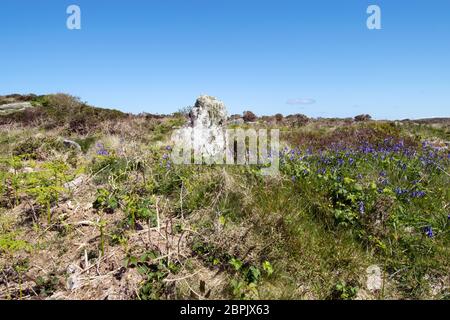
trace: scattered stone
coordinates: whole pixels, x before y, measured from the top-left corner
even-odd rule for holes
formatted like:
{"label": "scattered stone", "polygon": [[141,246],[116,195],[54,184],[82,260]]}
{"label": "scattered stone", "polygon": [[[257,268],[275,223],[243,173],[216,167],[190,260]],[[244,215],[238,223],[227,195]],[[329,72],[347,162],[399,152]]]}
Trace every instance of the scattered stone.
{"label": "scattered stone", "polygon": [[18,103],[13,103],[0,105],[0,114],[6,114],[23,111],[26,109],[31,108],[33,107],[31,103],[29,102],[20,102]]}
{"label": "scattered stone", "polygon": [[11,168],[7,171],[12,174],[21,173],[31,173],[35,171],[36,170],[30,167],[24,167],[24,168],[16,170],[17,169]]}
{"label": "scattered stone", "polygon": [[67,189],[74,189],[81,185],[85,180],[86,177],[83,174],[75,179],[69,182],[64,184],[63,187]]}
{"label": "scattered stone", "polygon": [[70,264],[67,268],[67,272],[68,274],[72,274],[76,273],[76,272],[78,269],[76,265],[72,264]]}
{"label": "scattered stone", "polygon": [[381,268],[377,265],[371,265],[366,269],[367,279],[366,285],[368,290],[372,292],[376,291],[381,290],[383,282],[382,277],[382,272]]}
{"label": "scattered stone", "polygon": [[66,284],[67,290],[72,291],[80,287],[80,281],[77,274],[72,274],[67,280]]}
{"label": "scattered stone", "polygon": [[77,143],[76,142],[71,140],[65,139],[63,142],[64,145],[69,148],[74,148],[80,151],[82,150],[81,146]]}

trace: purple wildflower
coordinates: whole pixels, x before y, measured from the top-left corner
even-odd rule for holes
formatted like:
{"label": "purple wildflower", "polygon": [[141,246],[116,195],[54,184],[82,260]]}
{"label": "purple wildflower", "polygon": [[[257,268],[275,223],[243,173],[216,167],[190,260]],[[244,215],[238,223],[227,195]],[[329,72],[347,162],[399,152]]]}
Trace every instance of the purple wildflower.
{"label": "purple wildflower", "polygon": [[400,188],[401,187],[396,187],[395,189],[395,193],[400,196],[401,195],[402,195],[408,192],[408,190]]}
{"label": "purple wildflower", "polygon": [[364,214],[365,212],[365,205],[363,201],[360,201],[359,204],[359,210],[360,214]]}
{"label": "purple wildflower", "polygon": [[425,227],[424,231],[426,236],[430,238],[433,238],[434,237],[434,233],[432,227],[430,226],[426,226],[428,227]]}
{"label": "purple wildflower", "polygon": [[426,194],[426,192],[422,191],[412,191],[411,193],[411,197],[414,198],[423,198]]}

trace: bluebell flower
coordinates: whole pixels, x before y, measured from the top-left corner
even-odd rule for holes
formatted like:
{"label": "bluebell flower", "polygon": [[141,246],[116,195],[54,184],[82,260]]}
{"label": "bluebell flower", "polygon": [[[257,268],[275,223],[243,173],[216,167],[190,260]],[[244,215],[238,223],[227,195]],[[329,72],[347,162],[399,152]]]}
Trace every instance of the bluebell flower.
{"label": "bluebell flower", "polygon": [[434,237],[434,233],[432,227],[430,226],[428,226],[424,228],[425,235],[430,238],[433,238]]}
{"label": "bluebell flower", "polygon": [[97,145],[100,149],[96,151],[97,155],[107,156],[109,154],[107,150],[104,148],[102,144],[99,144]]}
{"label": "bluebell flower", "polygon": [[364,214],[365,212],[365,205],[363,201],[360,201],[359,204],[359,210],[360,214]]}
{"label": "bluebell flower", "polygon": [[422,191],[412,191],[411,193],[411,197],[416,198],[421,198],[425,196],[426,194],[426,192]]}
{"label": "bluebell flower", "polygon": [[402,195],[408,192],[408,190],[400,188],[401,187],[396,187],[395,189],[395,193],[400,196],[401,195]]}

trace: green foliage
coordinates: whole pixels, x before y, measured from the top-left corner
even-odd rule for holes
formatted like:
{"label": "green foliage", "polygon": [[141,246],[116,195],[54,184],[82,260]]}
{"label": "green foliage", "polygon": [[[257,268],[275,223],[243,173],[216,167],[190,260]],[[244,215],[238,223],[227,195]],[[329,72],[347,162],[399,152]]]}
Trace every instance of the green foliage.
{"label": "green foliage", "polygon": [[126,267],[137,268],[138,272],[145,277],[145,280],[139,291],[139,299],[144,300],[157,300],[170,293],[170,289],[163,280],[170,274],[177,274],[180,269],[180,265],[171,261],[166,258],[162,259],[158,257],[158,253],[154,251],[144,252],[140,257],[128,256],[126,262]]}
{"label": "green foliage", "polygon": [[74,139],[75,142],[79,144],[83,152],[86,153],[94,144],[96,140],[96,137],[94,136],[87,136],[89,137],[78,138]]}
{"label": "green foliage", "polygon": [[153,199],[140,198],[139,196],[135,195],[126,195],[122,198],[125,203],[125,212],[126,212],[129,225],[134,229],[136,225],[136,221],[144,221],[149,223],[149,227],[155,227],[157,224],[157,217],[155,209],[153,209],[154,203]]}
{"label": "green foliage", "polygon": [[57,290],[59,285],[59,281],[58,277],[54,274],[51,274],[46,277],[39,276],[36,280],[36,285],[34,289],[33,290],[40,296],[44,298],[50,296]]}
{"label": "green foliage", "polygon": [[23,250],[28,251],[32,250],[32,246],[27,242],[23,240],[19,239],[17,239],[18,234],[14,232],[9,232],[4,234],[0,234],[0,252],[3,252],[9,254],[13,254],[16,252],[21,251]]}
{"label": "green foliage", "polygon": [[347,284],[344,280],[343,282],[340,282],[335,286],[332,298],[334,299],[349,300],[350,300],[356,297],[358,289],[357,288]]}
{"label": "green foliage", "polygon": [[262,265],[263,269],[267,274],[268,276],[272,275],[274,271],[272,266],[270,262],[268,261],[264,261]]}
{"label": "green foliage", "polygon": [[98,189],[97,190],[97,196],[94,202],[93,203],[93,208],[97,210],[101,210],[106,213],[108,214],[112,214],[119,206],[119,201],[118,196],[117,196],[115,191],[111,192],[109,190],[102,188]]}
{"label": "green foliage", "polygon": [[29,138],[16,144],[12,150],[13,156],[16,156],[26,160],[29,159],[37,159],[38,157],[38,149],[42,146],[42,142],[37,139],[33,138]]}
{"label": "green foliage", "polygon": [[94,182],[97,184],[102,184],[107,183],[111,176],[113,178],[119,182],[124,181],[127,177],[128,173],[134,169],[133,163],[128,162],[127,159],[122,158],[112,155],[102,156],[97,157],[91,165],[90,168],[91,173],[94,175]]}

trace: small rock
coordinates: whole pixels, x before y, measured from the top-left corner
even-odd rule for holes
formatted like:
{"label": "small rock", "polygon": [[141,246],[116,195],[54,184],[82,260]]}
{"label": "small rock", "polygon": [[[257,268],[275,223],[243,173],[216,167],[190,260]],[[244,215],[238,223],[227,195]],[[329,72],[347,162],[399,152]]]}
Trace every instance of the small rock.
{"label": "small rock", "polygon": [[80,287],[80,281],[77,274],[72,274],[67,280],[66,284],[67,290],[73,291],[74,290]]}
{"label": "small rock", "polygon": [[63,187],[67,189],[74,189],[81,185],[84,181],[86,176],[82,175],[73,180],[69,182],[64,184]]}
{"label": "small rock", "polygon": [[66,139],[63,142],[63,144],[67,147],[75,148],[76,149],[80,151],[82,150],[80,145],[74,141]]}
{"label": "small rock", "polygon": [[74,264],[70,264],[67,268],[67,273],[70,274],[74,274],[77,270],[78,269]]}
{"label": "small rock", "polygon": [[35,171],[33,168],[27,167],[25,167],[19,170],[13,169],[15,168],[10,168],[8,171],[8,173],[14,174],[19,173],[31,173]]}
{"label": "small rock", "polygon": [[381,290],[383,284],[381,268],[377,265],[371,265],[366,269],[367,279],[366,285],[368,290],[372,292],[379,290]]}

